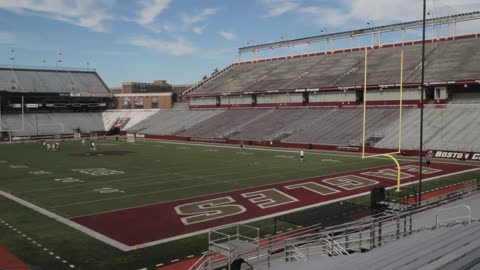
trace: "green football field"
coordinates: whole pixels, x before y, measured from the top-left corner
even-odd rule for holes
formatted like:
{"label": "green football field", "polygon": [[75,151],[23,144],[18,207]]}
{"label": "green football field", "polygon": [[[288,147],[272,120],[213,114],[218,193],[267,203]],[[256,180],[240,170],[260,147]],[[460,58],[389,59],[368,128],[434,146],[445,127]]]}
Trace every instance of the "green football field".
{"label": "green football field", "polygon": [[[247,149],[243,151],[238,147],[220,147],[159,143],[155,142],[139,142],[132,144],[107,140],[97,142],[97,153],[91,157],[89,147],[81,145],[79,141],[61,143],[59,152],[47,152],[45,147],[40,143],[31,143],[7,145],[0,145],[0,160],[7,162],[0,165],[5,179],[0,185],[1,189],[65,217],[70,217],[197,196],[207,194],[280,182],[289,180],[391,164],[390,160],[374,159],[361,160],[359,157],[336,154],[307,153],[304,162],[300,162],[298,152],[271,151]],[[91,175],[78,171],[84,169],[101,169],[109,170],[100,176]]]}
{"label": "green football field", "polygon": [[[79,141],[61,142],[59,152],[48,152],[41,142],[12,144],[0,144],[0,167],[1,173],[0,190],[4,191],[58,215],[67,218],[138,206],[171,201],[180,199],[315,176],[319,176],[392,164],[390,159],[375,158],[362,160],[359,156],[346,153],[306,152],[304,163],[299,160],[299,150],[251,149],[242,150],[237,146],[201,145],[159,142],[155,141],[137,142],[132,144],[113,140],[97,140],[97,151],[92,152]],[[128,252],[120,251],[80,232],[6,198],[0,195],[0,235],[0,245],[5,246],[25,261],[33,265],[40,265],[45,269],[154,269],[156,265],[166,264],[175,259],[184,259],[189,255],[199,256],[208,246],[204,235]],[[271,233],[272,223],[270,219],[253,224],[261,228],[263,235]],[[451,183],[475,177],[479,173],[475,172],[448,178]]]}

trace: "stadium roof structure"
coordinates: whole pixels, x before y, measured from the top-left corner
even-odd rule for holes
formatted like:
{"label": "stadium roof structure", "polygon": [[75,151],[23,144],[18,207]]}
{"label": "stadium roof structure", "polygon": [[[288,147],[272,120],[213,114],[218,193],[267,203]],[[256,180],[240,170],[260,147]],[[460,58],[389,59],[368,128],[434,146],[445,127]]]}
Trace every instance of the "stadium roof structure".
{"label": "stadium roof structure", "polygon": [[[415,29],[422,28],[423,20],[414,20],[416,21],[379,26],[341,32],[327,34],[295,39],[281,41],[250,46],[239,48],[240,58],[243,53],[255,53],[259,51],[268,50],[285,47],[291,47],[299,45],[309,44],[326,41],[333,41],[337,39],[353,38],[358,36],[373,35],[389,32],[403,31],[411,29]],[[474,11],[476,12],[463,13],[454,15],[432,18],[426,20],[426,25],[429,26],[456,24],[458,22],[471,21],[480,19],[480,11]]]}
{"label": "stadium roof structure", "polygon": [[64,93],[70,96],[87,96],[110,97],[112,94],[108,87],[95,70],[87,69],[71,69],[27,67],[0,67],[0,91],[20,93]]}

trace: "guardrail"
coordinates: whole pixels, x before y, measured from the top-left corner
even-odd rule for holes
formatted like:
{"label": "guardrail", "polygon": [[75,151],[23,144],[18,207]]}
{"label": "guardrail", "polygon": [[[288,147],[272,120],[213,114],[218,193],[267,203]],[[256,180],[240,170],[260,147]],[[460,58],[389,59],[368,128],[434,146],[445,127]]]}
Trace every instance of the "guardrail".
{"label": "guardrail", "polygon": [[[323,228],[319,225],[304,228],[294,231],[254,241],[258,248],[238,254],[238,258],[242,258],[256,269],[271,268],[277,263],[282,263],[294,260],[306,260],[314,256],[328,256],[347,255],[352,252],[363,252],[407,236],[419,231],[438,227],[439,222],[453,219],[437,219],[437,226],[413,229],[413,215],[457,200],[474,191],[478,190],[480,186],[480,178],[464,183],[462,190],[453,192],[447,196],[432,200],[426,205],[419,204],[413,208],[394,213],[378,214],[352,222],[327,228]],[[192,267],[188,270],[201,269],[213,269],[224,268],[228,263],[230,259],[211,252],[203,258],[210,256],[208,263],[204,262],[197,268]],[[468,216],[458,216],[454,219],[467,219],[471,222],[470,210]],[[452,208],[444,208],[438,211],[448,210]],[[464,206],[457,206],[453,208],[466,207]]]}
{"label": "guardrail", "polygon": [[468,213],[467,215],[461,216],[457,216],[449,218],[444,219],[440,219],[439,216],[439,214],[436,215],[436,224],[435,228],[438,228],[440,224],[440,222],[449,221],[455,220],[466,219],[468,220],[468,224],[470,224],[472,219],[471,214],[471,208],[467,205],[459,205],[459,206],[444,208],[437,210],[437,212],[441,212],[447,210],[457,209],[462,208],[466,208]]}

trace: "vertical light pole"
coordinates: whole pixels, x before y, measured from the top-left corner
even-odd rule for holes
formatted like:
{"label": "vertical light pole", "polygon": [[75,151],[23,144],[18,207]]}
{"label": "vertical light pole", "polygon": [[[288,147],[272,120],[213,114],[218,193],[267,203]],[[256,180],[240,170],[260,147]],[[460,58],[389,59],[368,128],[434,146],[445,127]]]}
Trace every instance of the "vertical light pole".
{"label": "vertical light pole", "polygon": [[[253,40],[249,40],[245,42],[247,43],[245,44],[252,46],[256,45],[255,44],[255,41]],[[255,61],[256,59],[256,51],[254,48],[253,53],[253,57]]]}
{"label": "vertical light pole", "polygon": [[423,133],[424,99],[424,95],[425,89],[424,85],[425,81],[425,47],[426,25],[426,0],[423,0],[423,17],[422,40],[422,53],[421,76],[421,84],[420,89],[421,89],[420,112],[420,133],[419,156],[419,174],[418,197],[418,202],[421,203],[422,197],[422,185],[423,171],[422,173],[423,165]]}
{"label": "vertical light pole", "polygon": [[[286,35],[282,35],[281,38],[283,40],[288,42],[289,38],[289,34],[284,34]],[[287,55],[290,55],[291,53],[290,44],[287,43]],[[293,49],[293,46],[292,47]]]}
{"label": "vertical light pole", "polygon": [[10,50],[10,56],[9,60],[10,59],[11,68],[13,71],[14,65],[14,61],[15,59],[14,54],[14,50],[12,47]]}
{"label": "vertical light pole", "polygon": [[432,30],[431,37],[432,41],[431,41],[433,44],[435,37],[435,25],[434,16],[433,12],[429,10],[428,12],[427,10],[427,15],[430,16],[431,16],[432,22],[432,27],[431,32]]}
{"label": "vertical light pole", "polygon": [[[328,35],[328,29],[326,26],[324,27],[319,31],[325,35]],[[327,36],[326,42],[325,51],[328,51],[329,49],[329,40]]]}
{"label": "vertical light pole", "polygon": [[61,65],[62,61],[62,52],[58,51],[57,56],[57,67],[58,69]]}
{"label": "vertical light pole", "polygon": [[375,44],[376,36],[375,29],[375,25],[373,21],[372,20],[368,20],[370,21],[367,21],[367,25],[371,26],[373,30],[372,35],[372,46],[376,45]]}

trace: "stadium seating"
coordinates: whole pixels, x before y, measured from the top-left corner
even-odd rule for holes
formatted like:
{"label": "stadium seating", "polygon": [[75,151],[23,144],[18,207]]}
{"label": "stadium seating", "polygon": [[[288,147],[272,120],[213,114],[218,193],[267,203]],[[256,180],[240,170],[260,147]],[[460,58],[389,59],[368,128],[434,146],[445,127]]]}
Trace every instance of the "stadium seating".
{"label": "stadium seating", "polygon": [[[37,135],[70,134],[78,132],[109,131],[118,118],[130,118],[123,130],[154,135],[175,135],[187,137],[212,138],[226,138],[240,140],[267,141],[280,141],[288,143],[318,144],[325,145],[361,145],[363,114],[362,107],[341,108],[322,108],[260,109],[191,111],[178,109],[174,110],[111,110],[100,113],[52,113],[24,114],[24,127],[22,131],[22,117],[18,114],[2,114],[2,131],[14,130],[12,136],[33,136]],[[424,149],[472,151],[480,149],[480,104],[448,104],[440,107],[433,105],[426,105],[424,115]],[[398,118],[399,108],[373,107],[367,110],[366,140],[368,145],[380,148],[398,149]],[[418,149],[419,143],[420,109],[406,106],[403,111],[402,149]]]}
{"label": "stadium seating", "polygon": [[[480,139],[477,134],[480,134],[480,105],[476,104],[468,104],[463,105],[459,104],[452,104],[439,108],[435,106],[426,106],[424,113],[424,136],[423,141],[425,149],[458,150],[464,150],[469,151],[475,149],[480,149]],[[405,112],[403,120],[403,143],[402,148],[407,149],[417,149],[419,145],[420,109],[412,109]],[[387,128],[382,140],[381,140],[374,146],[382,148],[394,148],[398,146],[398,129],[392,128],[398,126],[398,122],[392,124],[390,129]]]}
{"label": "stadium seating", "polygon": [[24,70],[18,69],[14,70],[6,69],[0,69],[0,89],[4,89],[16,92],[31,92],[54,93],[78,93],[89,94],[91,93],[100,94],[98,93],[111,94],[107,87],[95,72],[76,72],[66,71],[44,70]]}
{"label": "stadium seating", "polygon": [[215,138],[221,138],[228,137],[233,134],[237,132],[239,128],[251,121],[265,114],[273,112],[271,110],[233,110],[229,111],[225,111],[193,126],[192,128],[178,134],[178,135],[183,136],[192,137]]}
{"label": "stadium seating", "polygon": [[128,118],[129,120],[127,124],[122,128],[125,130],[129,129],[130,127],[134,126],[155,114],[159,110],[108,110],[104,112],[103,111],[102,115],[104,126],[103,130],[107,131],[111,129],[112,125],[116,122],[118,118]]}
{"label": "stadium seating", "polygon": [[129,125],[128,131],[157,135],[173,135],[186,130],[196,124],[212,117],[222,112],[220,111],[200,111],[196,112],[194,111],[170,110],[168,111],[159,111],[135,125]]}
{"label": "stadium seating", "polygon": [[[349,256],[333,257],[332,258],[324,257],[320,259],[283,265],[275,269],[299,269],[303,270],[316,269],[336,269],[340,270],[361,269],[439,269],[438,267],[450,265],[462,265],[462,258],[464,263],[468,263],[470,258],[464,256],[472,252],[476,256],[479,254],[474,251],[480,247],[480,227],[477,223],[453,228],[442,228],[434,231],[421,233],[409,238],[378,248],[366,253],[357,253]],[[449,269],[457,269],[453,267]]]}
{"label": "stadium seating", "polygon": [[102,131],[104,131],[104,126],[101,113],[82,113],[78,114],[70,113],[41,113],[37,114],[24,114],[23,128],[22,125],[22,115],[18,114],[6,115],[2,115],[2,131],[7,131],[12,130],[12,136],[29,136],[44,135],[67,134],[77,133],[79,129],[83,133]]}
{"label": "stadium seating", "polygon": [[[335,86],[351,86],[363,84],[364,68],[364,52],[357,51],[298,58],[284,59],[251,63],[243,63],[234,66],[216,78],[207,82],[194,91],[193,94],[229,93],[244,91],[313,88]],[[432,81],[459,80],[476,78],[480,75],[475,65],[480,59],[480,52],[476,49],[480,44],[480,39],[463,39],[452,41],[446,41],[426,44],[426,64],[428,68],[426,72],[426,81]],[[400,82],[400,57],[401,47],[387,47],[368,51],[368,78],[370,84],[391,84]],[[404,69],[405,82],[420,82],[421,45],[416,45],[405,46]]]}

